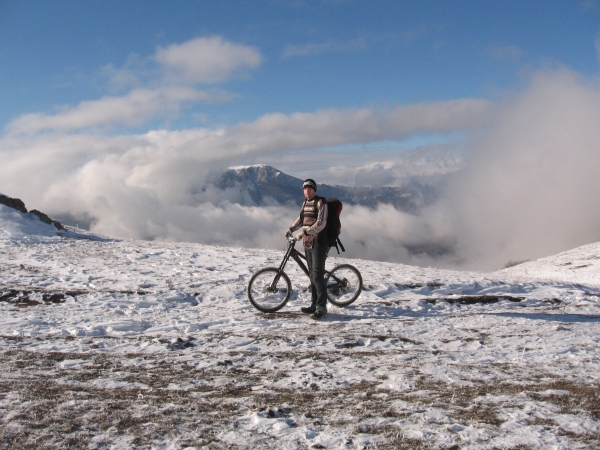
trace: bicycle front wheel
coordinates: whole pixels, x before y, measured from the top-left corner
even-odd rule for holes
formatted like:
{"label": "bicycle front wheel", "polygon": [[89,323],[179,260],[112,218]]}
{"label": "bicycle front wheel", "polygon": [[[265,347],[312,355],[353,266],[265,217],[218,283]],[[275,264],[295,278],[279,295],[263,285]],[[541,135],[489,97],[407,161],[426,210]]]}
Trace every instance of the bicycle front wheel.
{"label": "bicycle front wheel", "polygon": [[328,300],[333,304],[340,307],[347,306],[354,302],[361,293],[363,283],[361,273],[353,266],[348,264],[344,264],[336,267],[326,275],[327,293]]}
{"label": "bicycle front wheel", "polygon": [[252,305],[261,312],[270,313],[275,312],[282,308],[290,298],[291,290],[291,283],[289,277],[282,271],[277,268],[272,267],[262,269],[255,273],[250,280],[247,291],[248,297]]}

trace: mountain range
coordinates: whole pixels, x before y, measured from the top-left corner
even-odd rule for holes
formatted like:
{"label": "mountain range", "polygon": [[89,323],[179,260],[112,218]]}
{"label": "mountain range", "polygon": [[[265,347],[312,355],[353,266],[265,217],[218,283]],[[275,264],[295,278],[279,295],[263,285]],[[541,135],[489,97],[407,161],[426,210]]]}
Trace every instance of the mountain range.
{"label": "mountain range", "polygon": [[[262,164],[258,165],[233,167],[211,179],[210,184],[220,190],[234,189],[245,195],[239,195],[237,202],[243,204],[266,205],[271,199],[281,204],[288,204],[301,205],[303,200],[302,191],[303,180],[286,174],[271,166]],[[437,187],[414,180],[401,187],[358,187],[322,184],[318,182],[318,195],[328,198],[335,197],[347,204],[374,207],[381,203],[391,204],[397,209],[414,214],[421,208],[433,202],[437,195]]]}

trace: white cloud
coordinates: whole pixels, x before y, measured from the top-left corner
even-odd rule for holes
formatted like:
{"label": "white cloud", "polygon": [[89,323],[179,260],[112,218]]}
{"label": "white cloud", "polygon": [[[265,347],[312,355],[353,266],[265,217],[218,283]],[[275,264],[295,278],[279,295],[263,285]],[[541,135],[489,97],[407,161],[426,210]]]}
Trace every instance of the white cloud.
{"label": "white cloud", "polygon": [[428,182],[437,183],[441,177],[459,169],[461,164],[462,133],[443,135],[419,135],[415,138],[344,145],[337,147],[321,147],[271,154],[267,157],[261,156],[251,157],[245,160],[243,164],[255,164],[266,163],[298,178],[312,177],[326,183],[350,186],[404,186],[415,177],[427,178]]}
{"label": "white cloud", "polygon": [[154,89],[136,89],[121,97],[107,96],[97,100],[85,101],[76,106],[55,114],[48,114],[34,113],[22,115],[8,124],[6,130],[10,133],[33,133],[45,130],[69,131],[92,127],[112,125],[138,125],[160,113],[178,111],[183,103],[202,101],[213,102],[227,100],[229,94],[200,91],[187,87],[173,87]]}
{"label": "white cloud", "polygon": [[[107,136],[99,134],[11,134],[0,137],[0,192],[21,198],[29,205],[53,215],[64,213],[95,218],[94,230],[118,237],[151,238],[281,248],[281,233],[298,212],[276,204],[267,208],[234,206],[235,193],[203,188],[210,171],[231,165],[298,157],[304,151],[311,159],[320,149],[337,150],[339,160],[356,158],[352,153],[345,154],[342,146],[404,138],[421,133],[449,133],[463,129],[468,139],[460,170],[455,171],[441,200],[416,216],[405,214],[385,205],[371,211],[358,207],[344,208],[344,240],[350,256],[413,263],[485,269],[499,268],[509,260],[536,258],[600,239],[599,179],[600,165],[600,86],[597,79],[586,79],[565,69],[536,74],[525,91],[497,103],[470,99],[402,106],[391,109],[324,110],[312,113],[270,114],[228,129],[192,129],[176,131],[154,131],[134,136]],[[372,185],[382,178],[396,179],[413,173],[452,172],[452,159],[441,147],[429,147],[422,152],[383,161],[377,153],[370,162],[366,156],[345,176],[366,177]],[[70,111],[70,124],[62,129],[74,129],[75,115]],[[42,125],[30,125],[24,129],[42,129]]]}
{"label": "white cloud", "polygon": [[173,44],[165,48],[158,46],[155,57],[156,61],[167,69],[174,79],[194,83],[216,83],[225,81],[238,74],[245,69],[253,69],[259,66],[264,59],[258,50],[252,46],[237,44],[226,41],[219,36],[201,37],[179,44]]}
{"label": "white cloud", "polygon": [[483,126],[493,119],[493,102],[475,99],[462,99],[395,107],[391,111],[371,108],[340,110],[323,110],[312,113],[296,113],[288,115],[277,113],[264,115],[252,123],[236,125],[227,135],[228,147],[239,156],[302,149],[308,149],[378,141],[386,139],[400,139],[414,134],[425,133],[448,133],[458,130]]}
{"label": "white cloud", "polygon": [[587,80],[570,71],[565,69],[536,75],[527,91],[503,103],[496,121],[473,141],[465,158],[464,165],[444,199],[444,207],[454,212],[454,226],[462,246],[462,251],[472,267],[489,268],[500,267],[509,260],[533,259],[600,240],[600,210],[597,206],[600,189],[597,180],[600,169],[600,86],[597,80]]}
{"label": "white cloud", "polygon": [[[355,110],[331,110],[289,115],[269,114],[254,121],[227,129],[192,129],[176,131],[157,130],[141,135],[111,137],[100,134],[9,134],[0,139],[0,190],[52,215],[70,214],[81,218],[94,217],[94,231],[118,237],[139,238],[181,239],[215,243],[234,243],[238,245],[279,247],[279,227],[287,227],[298,211],[273,206],[264,211],[259,208],[234,206],[227,199],[235,199],[233,192],[226,193],[203,189],[208,175],[213,169],[234,165],[247,158],[267,158],[272,154],[284,154],[288,151],[306,151],[331,145],[387,139],[427,130],[445,131],[472,126],[473,119],[479,124],[491,111],[489,103],[469,100],[394,108],[390,110],[361,109]],[[39,129],[42,125],[30,123],[20,129]],[[70,111],[68,116],[75,120],[74,113]],[[365,256],[376,256],[374,250]]]}
{"label": "white cloud", "polygon": [[136,54],[130,54],[124,67],[115,67],[114,64],[108,64],[102,67],[100,71],[102,79],[106,79],[107,83],[107,88],[109,92],[119,92],[133,88],[139,88],[142,84],[142,78],[146,76],[144,65],[144,61]]}
{"label": "white cloud", "polygon": [[[58,168],[52,170],[49,166],[49,176],[67,177],[72,167],[80,168],[86,159],[98,162],[117,157],[109,162],[112,167],[128,167],[128,177],[140,186],[175,183],[191,184],[195,174],[186,179],[188,168],[210,164],[226,166],[246,158],[259,158],[274,154],[361,142],[370,142],[403,137],[410,134],[431,131],[447,132],[484,123],[492,118],[493,110],[488,102],[471,100],[452,101],[395,108],[391,110],[360,109],[356,110],[331,110],[288,115],[270,114],[249,123],[238,125],[229,129],[191,129],[175,131],[152,131],[142,135],[109,137],[100,135],[70,134],[18,136],[14,134],[4,137],[0,142],[0,149],[6,162],[0,170],[2,180],[14,179],[16,183],[29,165],[60,155],[65,172]],[[12,129],[33,130],[51,126],[69,128],[93,123],[84,117],[78,117],[75,111],[68,111],[62,118],[42,117],[39,122],[13,122]],[[74,160],[73,166],[68,165],[69,158]],[[84,107],[77,111],[83,116]],[[171,173],[173,167],[180,171]]]}
{"label": "white cloud", "polygon": [[[437,203],[421,212],[418,217],[404,215],[388,208],[379,208],[374,212],[362,214],[358,211],[349,215],[346,228],[351,240],[350,248],[384,260],[483,270],[499,269],[510,260],[534,259],[600,240],[600,188],[597,175],[600,171],[600,80],[586,78],[566,69],[536,73],[525,91],[498,103],[493,121],[471,135],[459,170],[451,174],[448,188]],[[406,251],[444,249],[454,251],[433,257],[425,252],[413,254]]]}
{"label": "white cloud", "polygon": [[[238,95],[217,89],[209,91],[195,89],[189,84],[204,83],[215,83],[225,81],[244,70],[257,67],[263,61],[259,51],[253,47],[229,42],[218,36],[198,38],[179,44],[173,44],[165,48],[158,47],[153,58],[143,58],[136,54],[130,54],[124,67],[118,69],[112,64],[105,65],[100,72],[107,82],[106,88],[110,92],[117,92],[136,87],[123,96],[106,96],[97,100],[84,101],[73,107],[64,107],[54,114],[34,113],[22,115],[7,125],[6,131],[10,133],[32,133],[47,130],[68,132],[92,127],[113,126],[134,126],[160,115],[177,113],[183,104],[201,101],[215,103],[230,101]],[[155,62],[160,63],[161,71],[156,67]]]}
{"label": "white cloud", "polygon": [[[359,186],[402,186],[414,178],[434,179],[440,176],[452,173],[460,169],[461,165],[460,153],[451,146],[430,145],[411,150],[399,152],[395,155],[390,155],[386,158],[357,167],[352,167],[346,164],[346,158],[337,158],[338,165],[331,165],[322,176],[331,184],[337,184]],[[375,155],[371,155],[371,161]]]}

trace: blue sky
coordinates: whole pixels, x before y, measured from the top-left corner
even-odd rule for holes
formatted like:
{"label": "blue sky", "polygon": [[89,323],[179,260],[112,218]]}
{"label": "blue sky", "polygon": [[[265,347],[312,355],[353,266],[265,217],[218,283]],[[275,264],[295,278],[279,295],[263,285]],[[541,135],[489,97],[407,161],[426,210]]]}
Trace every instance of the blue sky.
{"label": "blue sky", "polygon": [[157,66],[149,60],[160,46],[183,43],[199,37],[220,36],[226,41],[255,48],[262,58],[261,63],[225,81],[198,85],[236,94],[235,99],[221,104],[189,104],[178,117],[146,122],[141,128],[198,126],[203,124],[231,126],[273,112],[306,112],[326,108],[388,107],[401,104],[469,97],[497,98],[522,84],[523,73],[548,64],[563,64],[587,76],[598,72],[598,50],[595,44],[600,31],[600,2],[552,0],[542,2],[504,1],[268,1],[188,1],[166,2],[134,1],[5,1],[0,1],[0,124],[5,125],[22,114],[35,112],[52,113],[57,107],[74,106],[83,101],[126,92],[110,85],[105,68],[123,69],[131,60],[143,83],[150,84]]}
{"label": "blue sky", "polygon": [[431,185],[439,190],[438,201],[414,216],[384,205],[374,210],[344,209],[351,256],[423,264],[443,264],[406,250],[412,248],[454,248],[443,262],[446,266],[499,267],[508,260],[530,259],[600,240],[600,212],[598,208],[600,164],[600,0],[486,1],[276,0],[231,1],[0,0],[0,191],[53,216],[89,224],[94,231],[115,237],[189,241],[280,249],[281,233],[298,214],[286,205],[240,206],[238,193],[211,190],[210,178],[227,167],[263,163],[295,176],[315,178],[318,183],[377,186]]}

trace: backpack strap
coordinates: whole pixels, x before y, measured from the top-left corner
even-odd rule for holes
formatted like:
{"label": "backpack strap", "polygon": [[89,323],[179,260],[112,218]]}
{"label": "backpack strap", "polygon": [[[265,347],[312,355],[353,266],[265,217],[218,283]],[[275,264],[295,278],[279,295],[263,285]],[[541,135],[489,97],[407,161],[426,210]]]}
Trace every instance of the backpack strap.
{"label": "backpack strap", "polygon": [[[338,236],[336,243],[336,247],[337,249],[337,245],[338,243],[340,247],[342,250],[342,252],[345,252],[345,249],[341,241]],[[339,249],[338,252],[339,254]]]}
{"label": "backpack strap", "polygon": [[335,247],[338,253],[339,255],[340,253],[340,247],[343,253],[344,251],[345,253],[345,249],[341,241],[338,236],[338,238],[336,240],[335,244],[330,246],[330,248],[333,247]]}

